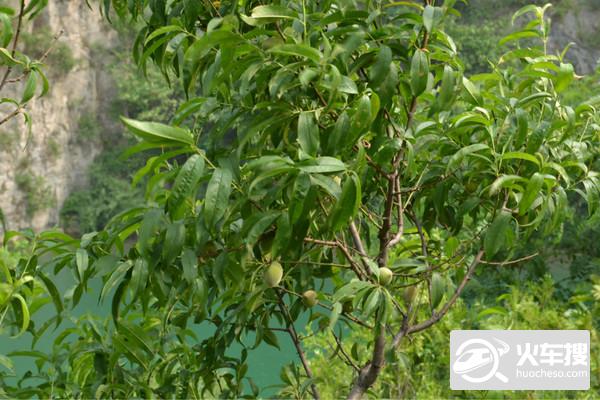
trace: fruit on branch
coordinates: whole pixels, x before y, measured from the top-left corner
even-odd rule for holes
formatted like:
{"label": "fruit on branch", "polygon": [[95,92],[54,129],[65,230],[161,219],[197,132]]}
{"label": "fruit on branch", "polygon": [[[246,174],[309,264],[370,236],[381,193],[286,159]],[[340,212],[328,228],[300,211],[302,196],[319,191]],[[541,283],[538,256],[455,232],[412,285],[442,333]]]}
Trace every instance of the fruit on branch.
{"label": "fruit on branch", "polygon": [[308,307],[312,307],[316,305],[318,303],[317,294],[318,293],[313,290],[306,290],[302,295],[302,300],[305,306]]}
{"label": "fruit on branch", "polygon": [[403,295],[404,301],[407,307],[412,303],[417,293],[417,289],[416,286],[410,286],[405,288]]}
{"label": "fruit on branch", "polygon": [[393,273],[389,268],[385,267],[379,269],[379,283],[384,286],[387,285],[392,281],[393,277]]}
{"label": "fruit on branch", "polygon": [[283,276],[283,269],[280,263],[274,260],[265,271],[264,276],[263,274],[263,279],[266,285],[271,288],[277,286],[280,282]]}

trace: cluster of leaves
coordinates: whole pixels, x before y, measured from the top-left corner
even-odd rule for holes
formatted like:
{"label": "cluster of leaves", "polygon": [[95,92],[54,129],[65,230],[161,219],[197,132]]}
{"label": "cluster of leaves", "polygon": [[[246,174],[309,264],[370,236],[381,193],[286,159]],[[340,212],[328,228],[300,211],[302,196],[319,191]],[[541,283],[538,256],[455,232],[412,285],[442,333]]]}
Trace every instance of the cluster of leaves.
{"label": "cluster of leaves", "polygon": [[[76,327],[77,339],[60,348],[59,361],[42,364],[41,383],[28,381],[4,388],[10,396],[151,397],[256,396],[259,392],[248,375],[247,353],[262,342],[278,347],[278,332],[286,333],[300,355],[301,367],[285,375],[289,382],[299,382],[297,395],[319,397],[319,381],[307,361],[294,323],[306,316],[313,328],[335,333],[338,326],[365,327],[372,341],[365,362],[345,385],[350,398],[360,398],[375,382],[385,364],[385,354],[394,354],[406,336],[422,331],[439,321],[453,306],[480,262],[511,259],[517,239],[539,232],[551,232],[561,225],[568,192],[580,193],[592,211],[598,206],[599,177],[592,168],[598,147],[598,115],[593,101],[573,108],[563,104],[561,95],[575,77],[571,65],[544,50],[549,36],[543,7],[527,6],[515,14],[533,16],[524,27],[501,40],[512,46],[487,74],[466,77],[453,40],[443,31],[443,21],[455,12],[451,0],[436,4],[361,2],[210,2],[113,0],[114,10],[124,18],[144,19],[133,56],[142,68],[152,59],[167,77],[178,77],[189,100],[181,105],[170,124],[123,119],[124,124],[142,140],[128,152],[155,151],[134,177],[134,182],[146,179],[147,204],[115,215],[101,231],[86,234],[79,240],[52,231],[31,238],[34,256],[21,265],[33,274],[28,291],[41,281],[50,293],[58,313],[39,328],[30,328],[35,338],[63,317],[64,302],[44,274],[72,271],[75,281],[66,298],[74,308],[94,282],[101,280],[100,301],[110,299],[113,324],[94,328],[83,322]],[[30,329],[15,304],[26,304],[33,292],[5,307],[9,327]],[[317,289],[319,306],[308,308],[300,293]],[[283,266],[282,277],[270,275],[274,262]],[[199,338],[193,330],[200,326],[213,335]],[[519,45],[521,39],[540,43],[533,47]],[[235,344],[243,349],[236,355],[230,350]],[[19,271],[8,271],[12,283]]]}

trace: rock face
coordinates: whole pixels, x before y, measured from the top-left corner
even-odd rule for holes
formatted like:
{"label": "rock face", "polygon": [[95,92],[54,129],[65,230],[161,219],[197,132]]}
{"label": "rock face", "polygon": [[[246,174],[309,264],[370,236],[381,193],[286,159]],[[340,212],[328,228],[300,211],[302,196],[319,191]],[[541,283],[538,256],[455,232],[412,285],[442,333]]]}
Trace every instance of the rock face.
{"label": "rock face", "polygon": [[[102,59],[94,56],[94,49],[100,41],[108,44],[114,35],[96,10],[90,10],[84,1],[54,0],[49,2],[44,14],[35,19],[33,23],[25,27],[24,37],[30,34],[30,41],[51,42],[51,39],[34,36],[37,31],[50,36],[64,31],[54,48],[70,49],[74,63],[61,73],[55,65],[48,65],[45,70],[49,76],[51,86],[50,91],[46,96],[33,101],[27,108],[33,120],[31,134],[28,135],[21,119],[0,126],[0,208],[4,214],[8,229],[20,229],[28,227],[38,230],[58,225],[61,206],[71,190],[86,184],[87,169],[101,149],[100,141],[86,131],[102,129],[96,116],[103,114],[113,91],[111,82]],[[54,53],[46,62],[68,63]],[[1,97],[10,96],[10,91],[21,88],[7,88]]]}
{"label": "rock face", "polygon": [[582,75],[586,75],[594,73],[600,62],[600,11],[597,1],[590,1],[586,2],[579,2],[577,7],[571,9],[562,16],[558,18],[553,18],[552,28],[549,43],[549,48],[551,52],[560,53],[569,43],[573,43],[566,55],[567,60],[573,63],[577,74]]}

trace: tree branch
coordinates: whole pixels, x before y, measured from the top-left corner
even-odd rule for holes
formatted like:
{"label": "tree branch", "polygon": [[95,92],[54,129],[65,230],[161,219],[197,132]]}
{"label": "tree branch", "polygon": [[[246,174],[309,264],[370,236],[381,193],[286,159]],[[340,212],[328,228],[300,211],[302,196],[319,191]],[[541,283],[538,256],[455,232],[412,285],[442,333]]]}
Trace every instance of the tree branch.
{"label": "tree branch", "polygon": [[382,228],[380,229],[378,237],[379,237],[380,249],[378,257],[378,264],[380,268],[385,267],[388,261],[389,247],[389,233],[390,235],[392,216],[394,207],[394,197],[396,182],[397,172],[396,170],[388,180],[388,189],[386,194]]}
{"label": "tree branch", "polygon": [[369,387],[372,386],[381,371],[385,362],[385,326],[377,326],[378,331],[375,340],[372,357],[372,361],[370,362],[362,368],[348,397],[348,400],[360,400]]}
{"label": "tree branch", "polygon": [[[25,0],[20,0],[20,9],[17,22],[17,25],[11,48],[11,56],[14,58],[16,51],[17,44],[19,39],[24,15],[25,4]],[[8,78],[12,70],[12,66],[8,66],[6,71],[0,83],[0,92],[5,85]]]}
{"label": "tree branch", "polygon": [[363,244],[355,224],[354,221],[351,221],[349,228],[354,244],[359,254],[364,267],[368,274],[372,276],[373,272],[369,264],[369,260]]}
{"label": "tree branch", "polygon": [[345,257],[349,262],[352,269],[355,273],[359,279],[365,279],[365,275],[358,265],[354,260],[348,249],[344,244],[339,241],[328,241],[317,239],[307,237],[303,240],[308,243],[312,243],[324,246],[333,247],[337,247],[343,253]]}

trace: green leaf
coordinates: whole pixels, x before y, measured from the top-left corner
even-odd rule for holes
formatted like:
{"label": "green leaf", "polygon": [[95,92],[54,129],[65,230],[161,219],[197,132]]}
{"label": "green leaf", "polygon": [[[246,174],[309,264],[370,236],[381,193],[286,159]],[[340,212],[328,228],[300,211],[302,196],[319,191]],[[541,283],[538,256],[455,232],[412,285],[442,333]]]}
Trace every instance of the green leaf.
{"label": "green leaf", "polygon": [[552,98],[552,94],[545,92],[538,92],[526,97],[519,100],[517,104],[520,107],[524,108],[531,104],[532,103],[538,100],[546,98]]}
{"label": "green leaf", "polygon": [[119,306],[123,297],[125,294],[126,289],[129,282],[128,280],[122,280],[117,288],[113,297],[111,301],[111,312],[115,326],[119,326]]}
{"label": "green leaf", "polygon": [[439,18],[438,14],[440,14],[440,10],[438,7],[434,7],[430,5],[427,5],[424,10],[422,16],[423,20],[423,24],[426,28],[427,32],[432,33],[434,29]]}
{"label": "green leaf", "polygon": [[273,223],[280,215],[280,213],[276,211],[273,211],[265,213],[249,228],[245,238],[245,244],[251,247],[257,242],[260,236],[264,233],[266,229],[270,227]]}
{"label": "green leaf", "polygon": [[316,49],[306,45],[298,44],[283,44],[274,47],[268,50],[269,52],[277,54],[288,55],[295,56],[308,59],[312,61],[316,64],[319,64],[323,56],[320,51]]}
{"label": "green leaf", "polygon": [[292,192],[289,204],[289,216],[290,222],[293,226],[306,212],[304,202],[309,190],[311,186],[311,180],[309,175],[305,172],[301,172],[296,177],[292,188]]}
{"label": "green leaf", "polygon": [[133,293],[133,296],[136,297],[142,293],[147,283],[149,273],[148,268],[148,264],[146,260],[142,258],[139,258],[135,260],[132,270],[132,273],[130,283],[130,287]]}
{"label": "green leaf", "polygon": [[483,100],[481,94],[478,87],[465,77],[463,77],[462,81],[464,89],[465,89],[463,93],[465,101],[466,101],[474,105],[483,105]]}
{"label": "green leaf", "polygon": [[302,150],[307,154],[314,156],[316,156],[319,146],[319,129],[316,123],[312,112],[303,112],[299,114],[298,123],[298,141]]}
{"label": "green leaf", "polygon": [[490,195],[494,195],[500,191],[504,187],[508,187],[512,186],[515,182],[519,182],[526,181],[526,179],[522,177],[515,175],[502,175],[495,180],[490,187]]}
{"label": "green leaf", "polygon": [[566,63],[560,63],[560,68],[556,76],[555,83],[555,89],[558,93],[562,92],[569,87],[569,85],[575,77],[574,69],[572,64]]}
{"label": "green leaf", "polygon": [[477,314],[477,319],[480,319],[486,316],[495,314],[498,315],[507,315],[508,313],[505,309],[499,306],[492,306],[494,307],[490,307],[483,310]]}
{"label": "green leaf", "polygon": [[329,320],[328,329],[332,329],[335,325],[337,322],[342,311],[342,304],[338,302],[337,302],[333,304],[331,314],[330,312]]}
{"label": "green leaf", "polygon": [[424,92],[427,86],[429,70],[429,63],[427,55],[423,50],[417,49],[414,53],[411,62],[410,74],[411,82],[410,80],[412,92],[414,96],[418,96]]}
{"label": "green leaf", "polygon": [[350,119],[347,112],[343,111],[339,116],[329,137],[328,144],[328,150],[329,154],[339,154],[342,146],[347,146],[351,144],[347,142],[351,135],[348,134],[350,130]]}
{"label": "green leaf", "polygon": [[183,221],[177,221],[167,226],[162,251],[162,257],[166,265],[169,265],[180,255],[184,245],[186,230]]}
{"label": "green leaf", "polygon": [[446,282],[439,272],[434,272],[431,277],[431,304],[434,309],[439,305],[443,297],[444,293],[446,289]]}
{"label": "green leaf", "polygon": [[194,145],[194,139],[192,135],[188,130],[178,127],[174,127],[160,123],[139,121],[122,117],[122,121],[130,131],[144,140],[153,143],[171,143],[173,142]]}
{"label": "green leaf", "polygon": [[22,334],[26,331],[29,325],[30,321],[30,314],[28,306],[26,301],[20,294],[16,293],[11,296],[18,300],[20,304],[22,321],[21,326],[21,331],[11,338],[16,338]]}
{"label": "green leaf", "polygon": [[37,78],[35,73],[34,72],[30,72],[27,80],[25,86],[22,96],[21,103],[22,105],[32,99],[35,94],[35,92],[37,84]]}
{"label": "green leaf", "polygon": [[514,24],[517,18],[527,13],[533,13],[537,14],[538,9],[539,7],[533,4],[529,4],[521,8],[514,13],[511,20],[512,24]]}
{"label": "green leaf", "polygon": [[353,280],[346,284],[336,291],[331,301],[335,303],[338,302],[343,302],[347,300],[352,298],[354,294],[359,292],[361,290],[372,286],[372,283],[358,280]]}
{"label": "green leaf", "polygon": [[362,313],[365,318],[369,318],[377,308],[381,295],[379,288],[373,288],[371,292],[365,301],[364,306]]}
{"label": "green leaf", "polygon": [[361,203],[361,188],[360,181],[355,174],[352,174],[345,180],[340,198],[336,203],[330,217],[330,225],[333,231],[337,231],[347,224],[349,219],[353,217],[357,213]]}
{"label": "green leaf", "polygon": [[38,271],[37,274],[42,281],[46,287],[48,293],[49,293],[56,310],[56,312],[59,317],[56,321],[56,326],[57,328],[62,319],[61,316],[64,308],[63,307],[62,298],[58,290],[52,280],[46,276],[40,271]]}
{"label": "green leaf", "polygon": [[79,248],[81,249],[77,249],[76,254],[76,264],[80,282],[83,282],[85,279],[85,273],[87,270],[89,262],[88,255],[87,251],[84,249]]}
{"label": "green leaf", "polygon": [[544,176],[538,173],[534,173],[527,185],[524,193],[519,203],[519,214],[522,215],[526,214],[538,195],[543,186],[544,182]]}
{"label": "green leaf", "polygon": [[21,62],[16,59],[12,57],[11,53],[5,48],[0,48],[0,58],[5,65],[12,66],[19,64],[21,64]]}
{"label": "green leaf", "polygon": [[388,46],[382,45],[379,50],[375,62],[371,68],[370,73],[370,86],[375,88],[381,85],[384,81],[390,72],[392,60],[392,51]]}
{"label": "green leaf", "polygon": [[277,227],[276,233],[271,248],[271,258],[276,259],[287,249],[290,243],[292,236],[292,227],[290,223],[290,216],[286,213],[282,213],[278,219],[276,223]]}
{"label": "green leaf", "polygon": [[251,13],[251,18],[260,19],[260,18],[277,19],[294,19],[297,15],[294,11],[287,7],[275,5],[265,5],[263,6],[258,6],[253,9]]}
{"label": "green leaf", "polygon": [[144,332],[143,327],[133,324],[127,321],[123,321],[117,328],[120,334],[128,338],[132,345],[144,351],[149,355],[153,355],[155,351],[154,350],[152,345],[150,344],[148,335]]}
{"label": "green leaf", "polygon": [[540,165],[540,161],[535,156],[528,153],[520,152],[507,152],[502,155],[502,160],[517,159],[519,159],[531,162],[535,164],[539,167]]}
{"label": "green leaf", "polygon": [[204,158],[197,154],[194,154],[188,159],[180,170],[175,181],[168,200],[169,210],[174,218],[178,218],[182,217],[181,205],[182,205],[186,198],[194,193],[197,185],[204,172],[205,163]]}
{"label": "green leaf", "polygon": [[476,143],[478,144],[473,144],[460,149],[451,157],[448,163],[446,171],[451,171],[458,167],[465,157],[473,153],[484,150],[490,148],[486,145],[481,143]]}
{"label": "green leaf", "polygon": [[457,73],[449,66],[445,65],[441,84],[438,95],[438,101],[439,107],[443,110],[450,106],[454,98],[454,94],[456,85],[456,77]]}
{"label": "green leaf", "polygon": [[0,355],[0,365],[5,367],[5,368],[9,370],[10,373],[14,373],[14,365],[11,359],[1,354]]}
{"label": "green leaf", "polygon": [[149,35],[146,38],[144,44],[146,45],[151,41],[157,37],[163,35],[167,33],[178,32],[184,32],[183,28],[179,26],[175,25],[167,25],[155,30]]}
{"label": "green leaf", "polygon": [[507,43],[512,41],[516,41],[521,39],[535,37],[540,37],[541,35],[539,31],[537,30],[532,29],[530,30],[525,30],[512,33],[506,36],[499,41],[499,45],[503,45]]}
{"label": "green leaf", "polygon": [[502,211],[496,217],[487,230],[484,241],[484,247],[486,259],[490,260],[501,250],[507,241],[511,226],[511,221],[512,217],[510,213]]}
{"label": "green leaf", "polygon": [[[367,132],[371,125],[373,119],[371,99],[367,94],[363,94],[356,103],[354,113],[352,116],[351,127],[350,131],[342,132],[342,134],[346,139],[343,143],[343,148],[349,147],[354,145],[359,137]],[[340,149],[336,149],[337,154],[339,154]],[[337,122],[335,127],[337,130]]]}
{"label": "green leaf", "polygon": [[117,268],[111,275],[103,287],[101,293],[99,300],[101,303],[105,299],[106,295],[121,281],[126,274],[132,267],[132,262],[122,262]]}
{"label": "green leaf", "polygon": [[310,159],[296,164],[296,167],[301,171],[308,173],[325,173],[342,172],[346,170],[346,166],[343,161],[336,158],[325,156],[327,157],[321,157],[314,159]]}
{"label": "green leaf", "polygon": [[197,259],[196,255],[193,250],[189,249],[190,248],[185,248],[182,254],[181,259],[182,266],[183,272],[183,278],[190,284],[192,284],[196,278],[198,274],[197,269],[198,268]]}
{"label": "green leaf", "polygon": [[204,205],[204,215],[206,227],[210,230],[214,228],[219,220],[224,216],[229,204],[229,197],[231,193],[233,177],[231,173],[228,169],[216,168],[208,184]]}
{"label": "green leaf", "polygon": [[163,229],[164,219],[164,215],[162,210],[158,209],[151,209],[145,213],[139,229],[139,236],[137,246],[141,254],[148,257],[156,235]]}

